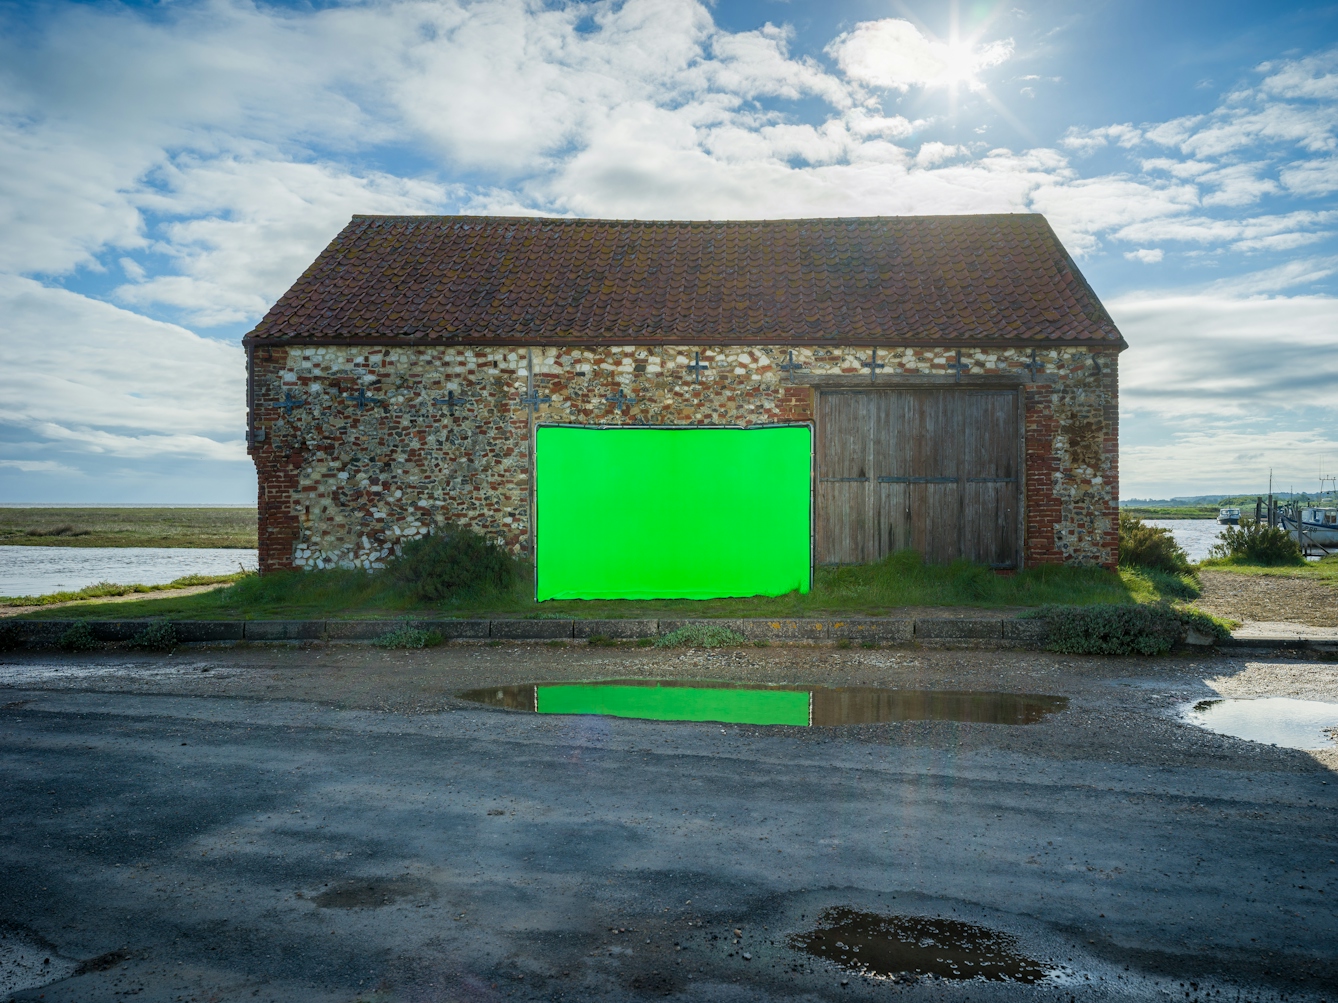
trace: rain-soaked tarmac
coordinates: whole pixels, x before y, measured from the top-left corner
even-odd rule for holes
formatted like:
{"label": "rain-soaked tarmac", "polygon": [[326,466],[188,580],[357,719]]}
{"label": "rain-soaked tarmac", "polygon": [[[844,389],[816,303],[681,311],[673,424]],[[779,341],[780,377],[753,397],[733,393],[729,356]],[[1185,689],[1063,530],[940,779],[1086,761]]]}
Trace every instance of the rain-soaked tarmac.
{"label": "rain-soaked tarmac", "polygon": [[[1338,701],[1338,665],[1296,662],[1261,669],[1239,659],[1079,659],[1024,653],[780,649],[685,653],[511,645],[387,653],[357,646],[178,651],[175,655],[0,655],[0,998],[39,999],[428,1001],[433,1000],[1091,999],[1338,1000],[1338,777],[1314,754],[1213,733],[1184,719],[1184,707],[1219,695],[1203,679],[1299,678],[1310,698]],[[595,680],[718,680],[820,695],[851,723],[766,726],[519,712],[458,699],[466,691],[529,686]]]}

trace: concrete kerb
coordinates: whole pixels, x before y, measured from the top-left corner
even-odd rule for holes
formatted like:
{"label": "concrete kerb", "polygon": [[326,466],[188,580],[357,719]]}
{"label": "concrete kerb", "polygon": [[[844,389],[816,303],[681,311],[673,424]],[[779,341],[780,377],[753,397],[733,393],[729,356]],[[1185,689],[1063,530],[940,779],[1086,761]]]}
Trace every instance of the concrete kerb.
{"label": "concrete kerb", "polygon": [[[660,637],[688,624],[714,625],[729,628],[751,641],[773,641],[778,643],[859,642],[948,646],[1043,648],[1049,628],[1042,619],[991,617],[858,617],[846,618],[628,619],[618,620],[526,619],[442,619],[406,621],[414,628],[438,631],[445,639],[471,641],[502,640],[509,641],[586,640],[597,635],[620,641]],[[369,642],[399,627],[405,620],[300,620],[172,621],[148,620],[85,620],[96,639],[105,643],[125,643],[153,623],[170,622],[182,643],[275,642]],[[1289,637],[1247,637],[1217,642],[1222,651],[1240,654],[1258,651],[1312,652],[1327,657],[1338,655],[1338,644],[1330,640]],[[5,630],[17,628],[19,644],[32,648],[53,647],[76,620],[33,620],[14,618],[0,623]]]}

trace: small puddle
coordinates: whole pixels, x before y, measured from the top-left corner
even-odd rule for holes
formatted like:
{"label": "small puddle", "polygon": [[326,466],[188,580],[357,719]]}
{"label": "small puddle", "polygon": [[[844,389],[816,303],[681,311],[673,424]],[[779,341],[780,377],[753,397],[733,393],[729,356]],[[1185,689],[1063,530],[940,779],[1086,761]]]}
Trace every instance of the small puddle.
{"label": "small puddle", "polygon": [[790,946],[829,961],[857,974],[886,978],[902,975],[932,975],[948,979],[974,979],[1036,983],[1056,970],[1019,953],[1014,937],[978,925],[952,920],[906,916],[886,916],[837,907],[824,910],[816,930],[791,937]]}
{"label": "small puddle", "polygon": [[1261,743],[1301,750],[1313,750],[1331,748],[1336,744],[1332,734],[1338,727],[1338,703],[1279,697],[1225,698],[1199,701],[1186,709],[1183,715],[1186,721],[1217,733]]}
{"label": "small puddle", "polygon": [[1067,698],[1037,694],[841,687],[752,686],[732,683],[692,680],[611,680],[569,683],[540,683],[482,688],[459,693],[458,698],[496,707],[546,714],[601,715],[652,720],[713,722],[763,725],[824,726],[922,720],[1019,725],[1031,724],[1067,707]]}

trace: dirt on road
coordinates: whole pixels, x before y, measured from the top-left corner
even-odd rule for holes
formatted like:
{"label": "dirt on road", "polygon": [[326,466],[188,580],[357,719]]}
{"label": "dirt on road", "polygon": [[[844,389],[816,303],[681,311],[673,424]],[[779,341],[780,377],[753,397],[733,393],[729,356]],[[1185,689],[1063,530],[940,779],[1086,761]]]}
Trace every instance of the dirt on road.
{"label": "dirt on road", "polygon": [[1288,622],[1320,627],[1338,627],[1338,586],[1317,580],[1285,575],[1261,575],[1205,570],[1198,573],[1204,590],[1194,605],[1216,615],[1245,622]]}

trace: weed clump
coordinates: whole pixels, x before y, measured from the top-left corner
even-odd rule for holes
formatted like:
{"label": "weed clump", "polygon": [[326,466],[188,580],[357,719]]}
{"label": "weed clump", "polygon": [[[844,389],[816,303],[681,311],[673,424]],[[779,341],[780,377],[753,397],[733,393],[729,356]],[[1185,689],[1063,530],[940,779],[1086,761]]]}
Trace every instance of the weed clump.
{"label": "weed clump", "polygon": [[450,525],[430,536],[406,543],[400,556],[388,568],[389,576],[415,599],[428,602],[457,601],[505,592],[513,587],[517,578],[516,562],[501,547],[469,529]]}
{"label": "weed clump", "polygon": [[58,647],[66,651],[80,652],[98,650],[104,646],[97,640],[88,624],[83,619],[74,623],[62,633],[57,642]]}
{"label": "weed clump", "polygon": [[1251,521],[1242,523],[1239,527],[1227,526],[1219,535],[1219,542],[1210,549],[1208,563],[1261,565],[1266,566],[1298,566],[1306,563],[1296,540],[1282,527],[1270,527],[1266,524]]}
{"label": "weed clump", "polygon": [[419,649],[441,645],[444,639],[440,632],[433,630],[426,630],[412,626],[410,622],[406,621],[398,627],[376,638],[372,643],[379,647],[389,649]]}
{"label": "weed clump", "polygon": [[130,647],[146,650],[162,652],[171,651],[180,643],[178,635],[173,625],[169,622],[164,621],[151,624],[135,634],[130,642]]}
{"label": "weed clump", "polygon": [[1119,565],[1153,570],[1172,575],[1187,574],[1191,569],[1186,553],[1175,541],[1170,531],[1166,528],[1147,526],[1137,517],[1121,511],[1119,519]]}
{"label": "weed clump", "polygon": [[1097,604],[1078,607],[1049,606],[1029,615],[1046,619],[1048,627],[1048,649],[1062,653],[1080,655],[1163,655],[1184,638],[1187,630],[1191,628],[1216,640],[1224,640],[1230,635],[1226,623],[1199,611],[1160,602],[1134,605]]}
{"label": "weed clump", "polygon": [[746,640],[742,635],[722,625],[710,624],[688,624],[658,638],[654,643],[656,647],[690,647],[705,648],[732,647],[744,644]]}

